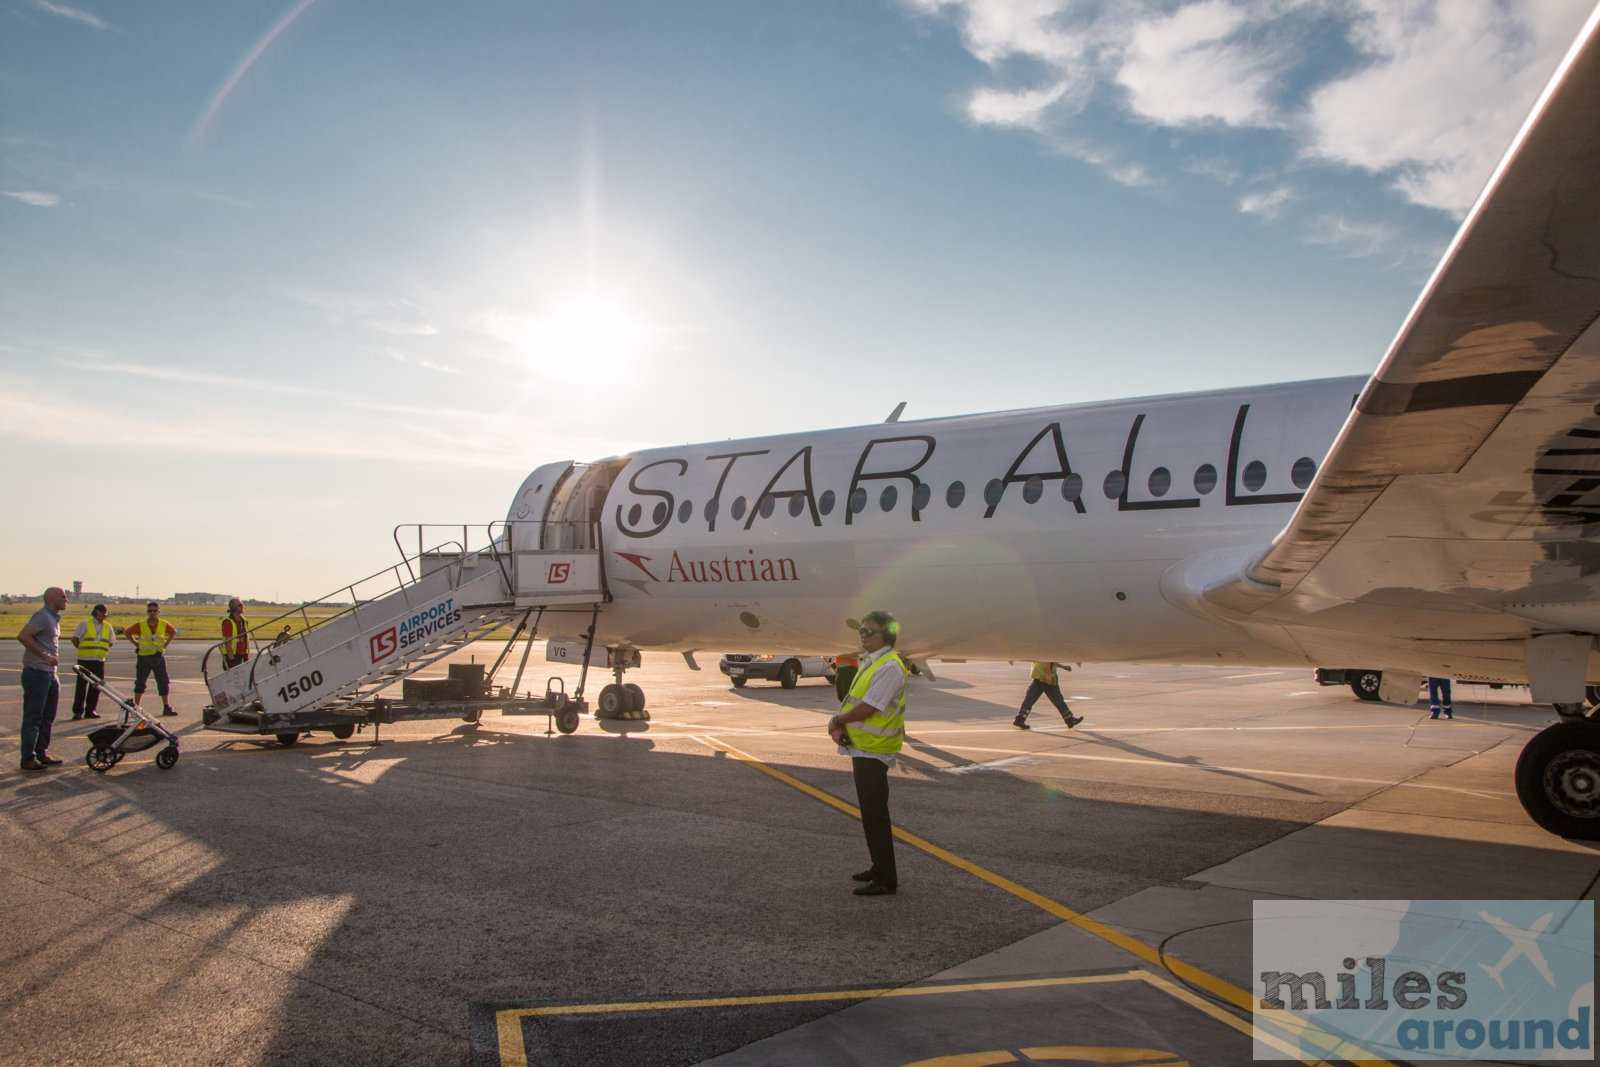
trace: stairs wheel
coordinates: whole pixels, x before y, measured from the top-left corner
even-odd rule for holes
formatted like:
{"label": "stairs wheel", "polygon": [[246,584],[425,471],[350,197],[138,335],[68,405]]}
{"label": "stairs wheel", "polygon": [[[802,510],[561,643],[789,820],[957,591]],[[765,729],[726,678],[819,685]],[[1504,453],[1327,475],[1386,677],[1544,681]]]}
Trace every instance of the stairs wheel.
{"label": "stairs wheel", "polygon": [[285,747],[293,746],[299,741],[301,734],[297,731],[290,731],[288,732],[280,732],[275,735],[279,744]]}
{"label": "stairs wheel", "polygon": [[634,712],[642,712],[646,706],[646,696],[641,687],[633,683],[625,683],[622,687],[630,697],[630,710]]}
{"label": "stairs wheel", "polygon": [[482,714],[482,709],[474,709],[462,715],[462,720],[467,723],[472,724],[477,724],[481,720]]}
{"label": "stairs wheel", "polygon": [[579,715],[577,709],[569,705],[556,711],[554,717],[557,730],[564,734],[571,734],[577,730],[579,723]]}
{"label": "stairs wheel", "polygon": [[596,703],[597,717],[604,719],[616,719],[626,712],[631,702],[625,689],[613,683],[602,687]]}
{"label": "stairs wheel", "polygon": [[354,724],[344,724],[331,727],[330,731],[335,738],[342,741],[350,739],[354,734],[356,728]]}

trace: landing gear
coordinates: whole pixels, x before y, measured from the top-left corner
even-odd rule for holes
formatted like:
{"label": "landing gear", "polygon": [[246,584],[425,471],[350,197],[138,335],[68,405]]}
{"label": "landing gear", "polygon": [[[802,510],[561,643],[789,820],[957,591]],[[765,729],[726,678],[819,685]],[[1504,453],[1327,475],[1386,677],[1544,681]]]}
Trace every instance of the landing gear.
{"label": "landing gear", "polygon": [[1516,792],[1526,812],[1541,827],[1559,836],[1579,840],[1600,840],[1600,723],[1585,719],[1568,719],[1545,729],[1529,741],[1518,760],[1515,775]]}
{"label": "landing gear", "polygon": [[636,721],[648,721],[650,716],[645,710],[646,697],[642,688],[635,684],[622,682],[628,666],[638,666],[638,653],[631,650],[614,649],[610,651],[615,682],[603,687],[596,702],[596,714],[598,718],[606,719]]}
{"label": "landing gear", "polygon": [[1362,700],[1369,701],[1377,701],[1381,699],[1380,694],[1382,671],[1363,670],[1358,672],[1347,672],[1347,677],[1351,678],[1349,684],[1355,696]]}

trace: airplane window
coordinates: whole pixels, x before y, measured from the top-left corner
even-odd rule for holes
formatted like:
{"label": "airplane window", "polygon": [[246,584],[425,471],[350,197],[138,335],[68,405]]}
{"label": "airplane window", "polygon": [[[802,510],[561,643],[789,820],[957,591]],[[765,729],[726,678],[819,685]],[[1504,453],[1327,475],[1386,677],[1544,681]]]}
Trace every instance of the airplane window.
{"label": "airplane window", "polygon": [[665,502],[658,502],[652,512],[652,520],[657,525],[664,524],[667,520],[670,513],[668,506]]}
{"label": "airplane window", "polygon": [[958,508],[964,500],[965,492],[964,484],[959,480],[951,483],[946,492],[946,503],[951,508]]}
{"label": "airplane window", "polygon": [[1267,476],[1267,468],[1261,461],[1255,460],[1246,465],[1243,472],[1243,482],[1246,489],[1252,492],[1258,491],[1264,486]]}
{"label": "airplane window", "polygon": [[1194,488],[1200,495],[1208,495],[1215,487],[1218,480],[1218,474],[1216,468],[1208,463],[1202,465],[1196,470],[1193,481]]}
{"label": "airplane window", "polygon": [[718,500],[714,498],[707,501],[704,510],[704,517],[707,522],[713,522],[718,514]]}
{"label": "airplane window", "polygon": [[679,506],[678,513],[678,522],[683,523],[688,522],[692,516],[693,512],[692,502],[686,500]]}
{"label": "airplane window", "polygon": [[1075,502],[1080,498],[1083,487],[1083,480],[1080,474],[1073,473],[1066,476],[1062,482],[1061,492],[1063,499],[1070,503]]}
{"label": "airplane window", "polygon": [[743,518],[746,510],[746,499],[742,496],[736,498],[731,507],[731,514],[733,519],[737,521]]}
{"label": "airplane window", "polygon": [[636,503],[629,509],[628,516],[628,524],[631,526],[637,526],[642,512],[641,504]]}
{"label": "airplane window", "polygon": [[927,508],[931,500],[931,486],[926,483],[920,483],[913,492],[912,505],[914,509],[920,511]]}
{"label": "airplane window", "polygon": [[800,495],[791,496],[788,507],[788,511],[791,517],[798,517],[802,512],[805,506],[805,498]]}
{"label": "airplane window", "polygon": [[984,494],[985,501],[991,506],[997,506],[1004,494],[1005,484],[1000,478],[990,479],[985,487]]}
{"label": "airplane window", "polygon": [[1149,491],[1153,496],[1159,497],[1164,496],[1171,486],[1171,472],[1166,467],[1158,467],[1151,472],[1147,484]]}
{"label": "airplane window", "polygon": [[890,485],[885,487],[880,496],[880,507],[882,511],[886,512],[890,511],[896,506],[898,494],[895,485]]}
{"label": "airplane window", "polygon": [[1108,473],[1103,484],[1104,495],[1109,499],[1117,499],[1121,497],[1126,489],[1127,479],[1121,470],[1117,469]]}
{"label": "airplane window", "polygon": [[774,512],[775,508],[775,497],[767,496],[762,501],[759,508],[760,512],[762,518],[770,518]]}
{"label": "airplane window", "polygon": [[1291,478],[1294,485],[1299,489],[1304,490],[1309,487],[1316,473],[1317,465],[1314,460],[1309,457],[1302,457],[1294,463],[1291,472]]}
{"label": "airplane window", "polygon": [[825,516],[830,514],[833,509],[836,497],[832,490],[828,490],[823,492],[818,501],[818,507],[821,514]]}
{"label": "airplane window", "polygon": [[865,489],[858,487],[851,496],[849,506],[852,514],[859,514],[865,509],[867,501],[867,493]]}
{"label": "airplane window", "polygon": [[1024,483],[1023,498],[1029,504],[1034,504],[1041,498],[1043,491],[1043,479],[1037,476],[1032,476]]}

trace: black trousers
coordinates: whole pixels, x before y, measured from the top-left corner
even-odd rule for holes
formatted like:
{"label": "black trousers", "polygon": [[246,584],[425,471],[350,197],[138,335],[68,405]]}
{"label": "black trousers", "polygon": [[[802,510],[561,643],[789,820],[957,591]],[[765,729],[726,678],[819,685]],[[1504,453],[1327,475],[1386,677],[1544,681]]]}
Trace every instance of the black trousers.
{"label": "black trousers", "polygon": [[1046,696],[1050,701],[1064,717],[1070,715],[1070,709],[1063,698],[1059,685],[1049,685],[1035,679],[1031,683],[1020,708],[1020,715],[1025,719],[1041,695]]}
{"label": "black trousers", "polygon": [[868,757],[853,757],[852,762],[859,807],[862,814],[862,823],[872,863],[873,881],[890,888],[896,888],[898,883],[891,821],[888,806],[888,766],[883,761]]}
{"label": "black trousers", "polygon": [[149,677],[154,674],[158,692],[163,699],[164,704],[168,703],[170,683],[166,662],[162,653],[149,656],[139,655],[136,660],[136,677],[133,691],[135,695],[143,694],[146,690]]}
{"label": "black trousers", "polygon": [[[99,688],[91,685],[79,674],[76,678],[72,708],[72,716],[77,719],[87,712],[95,712],[100,694]],[[86,671],[103,681],[105,665],[105,660],[79,659],[75,662]]]}
{"label": "black trousers", "polygon": [[248,652],[238,656],[223,655],[223,661],[225,671],[248,661],[249,657]]}

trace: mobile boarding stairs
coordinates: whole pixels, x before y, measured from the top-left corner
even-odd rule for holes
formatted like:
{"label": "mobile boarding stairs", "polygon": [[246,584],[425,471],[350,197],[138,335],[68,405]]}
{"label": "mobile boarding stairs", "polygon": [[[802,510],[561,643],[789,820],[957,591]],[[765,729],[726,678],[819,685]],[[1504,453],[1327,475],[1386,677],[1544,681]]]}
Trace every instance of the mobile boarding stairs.
{"label": "mobile boarding stairs", "polygon": [[[540,523],[496,523],[486,526],[487,546],[468,550],[469,527],[458,527],[462,538],[423,548],[425,525],[395,528],[401,562],[249,630],[251,658],[233,667],[210,673],[223,659],[222,642],[208,650],[201,664],[211,701],[201,715],[206,729],[239,734],[268,735],[289,746],[309,730],[325,730],[344,740],[363,727],[409,720],[455,718],[475,723],[487,709],[507,714],[548,715],[563,733],[572,733],[588,706],[583,697],[598,610],[606,600],[596,529],[576,537],[551,537]],[[589,616],[579,686],[569,697],[560,678],[551,678],[542,697],[516,696],[541,619],[549,609]],[[492,665],[451,663],[449,678],[423,681],[412,676],[514,621],[516,628]],[[496,686],[493,679],[526,629],[528,639],[512,685]],[[409,556],[400,543],[401,530],[417,530],[417,551]],[[575,541],[595,548],[546,551],[543,544]],[[400,683],[400,699],[378,695]]]}

